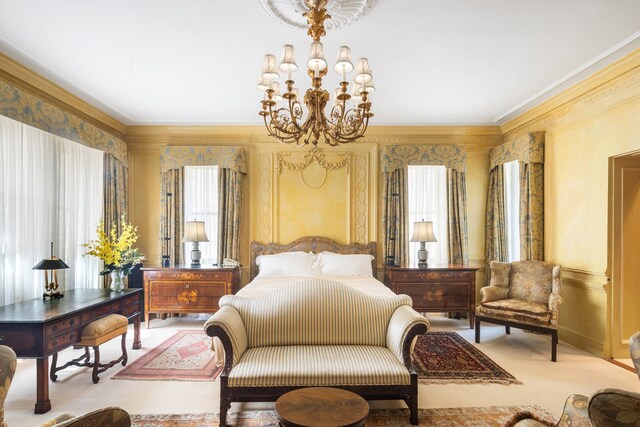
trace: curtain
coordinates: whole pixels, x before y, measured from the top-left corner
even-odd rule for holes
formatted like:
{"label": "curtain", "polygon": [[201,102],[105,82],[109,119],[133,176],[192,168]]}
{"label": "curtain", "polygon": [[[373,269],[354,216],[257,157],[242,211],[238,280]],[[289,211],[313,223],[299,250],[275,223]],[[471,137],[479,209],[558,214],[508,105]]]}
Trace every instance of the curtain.
{"label": "curtain", "polygon": [[542,163],[535,163],[520,163],[520,257],[524,260],[544,260],[543,240],[544,236],[544,178],[543,174],[544,166]]}
{"label": "curtain", "polygon": [[239,246],[240,234],[240,227],[242,216],[243,178],[243,173],[238,171],[227,168],[219,168],[218,214],[218,265],[222,265],[223,258],[230,258],[235,260],[239,260],[240,252]]}
{"label": "curtain", "polygon": [[70,268],[59,272],[59,282],[64,290],[83,287],[98,287],[100,266],[98,258],[83,256],[85,250],[80,245],[95,237],[95,228],[102,214],[103,202],[103,153],[99,151],[0,116],[0,199],[2,206],[0,210],[0,306],[40,296],[43,290],[43,272],[31,270],[33,266],[42,259],[50,256],[50,242],[54,243],[54,254],[64,261]]}
{"label": "curtain", "polygon": [[162,174],[161,185],[161,212],[160,231],[163,253],[168,255],[172,265],[178,266],[183,264],[183,247],[182,243],[183,229],[183,191],[184,169],[181,168],[177,169],[170,169]]}
{"label": "curtain", "polygon": [[[184,212],[183,216],[185,221],[203,220],[208,241],[200,243],[199,247],[202,254],[201,263],[211,265],[217,262],[218,256],[218,214],[219,170],[218,166],[184,166],[184,183],[183,192]],[[192,242],[183,242],[184,249],[183,253],[185,264],[190,262],[190,253],[193,246]]]}
{"label": "curtain", "polygon": [[447,169],[447,186],[449,221],[449,262],[453,264],[468,264],[469,260],[468,245],[468,230],[467,221],[466,186],[465,172],[461,172],[454,169]]}
{"label": "curtain", "polygon": [[104,152],[104,211],[103,215],[105,226],[105,231],[108,231],[114,222],[118,224],[118,233],[120,233],[120,217],[127,212],[128,196],[128,167],[111,154]]}
{"label": "curtain", "polygon": [[485,279],[487,286],[490,279],[490,270],[489,266],[491,261],[507,262],[507,248],[505,210],[504,168],[503,165],[497,165],[491,170],[489,176],[489,185],[487,198],[485,232],[485,256],[486,266]]}
{"label": "curtain", "polygon": [[407,265],[407,239],[408,230],[407,223],[407,195],[406,168],[399,168],[392,171],[383,173],[383,210],[382,214],[383,228],[383,249],[386,264],[401,265]]}
{"label": "curtain", "polygon": [[[426,245],[429,252],[428,260],[430,264],[449,264],[448,247],[448,236],[449,232],[447,186],[447,174],[445,166],[408,166],[407,183],[408,193],[408,225],[411,229],[408,235],[411,236],[413,232],[412,228],[414,223],[421,220],[432,221],[437,242],[427,243]],[[410,242],[408,256],[410,265],[417,265],[417,252],[421,243]]]}

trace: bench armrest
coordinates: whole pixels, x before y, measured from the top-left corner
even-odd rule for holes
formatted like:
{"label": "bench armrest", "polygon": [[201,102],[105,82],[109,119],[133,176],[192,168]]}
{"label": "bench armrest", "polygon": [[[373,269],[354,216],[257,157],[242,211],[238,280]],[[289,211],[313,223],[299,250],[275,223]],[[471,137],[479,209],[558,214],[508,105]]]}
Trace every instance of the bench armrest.
{"label": "bench armrest", "polygon": [[412,344],[416,336],[421,335],[427,332],[430,326],[428,320],[413,309],[407,305],[402,305],[396,309],[391,318],[387,329],[386,342],[387,347],[410,371],[413,370],[411,362],[411,356]]}
{"label": "bench armrest", "polygon": [[204,329],[207,335],[213,337],[217,338],[221,341],[224,348],[225,356],[224,358],[225,370],[228,373],[233,365],[238,361],[247,348],[248,344],[247,332],[243,321],[239,313],[235,308],[229,306],[225,306],[220,308],[204,325]]}

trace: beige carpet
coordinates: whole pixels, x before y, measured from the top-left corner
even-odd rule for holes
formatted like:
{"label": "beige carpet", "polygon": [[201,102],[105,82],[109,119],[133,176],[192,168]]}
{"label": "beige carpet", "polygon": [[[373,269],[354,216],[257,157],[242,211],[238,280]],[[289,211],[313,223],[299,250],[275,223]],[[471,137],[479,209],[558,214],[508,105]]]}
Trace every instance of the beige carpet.
{"label": "beige carpet", "polygon": [[[456,427],[495,427],[502,426],[520,412],[531,412],[547,422],[554,422],[554,416],[542,406],[534,405],[530,406],[502,406],[434,409],[419,409],[419,426]],[[217,414],[204,413],[206,414],[159,415],[132,415],[132,427],[200,427],[219,426]],[[274,411],[252,411],[252,412],[229,413],[228,423],[233,426],[244,427],[272,427],[279,426]],[[366,422],[367,427],[381,426],[398,427],[411,425],[408,421],[408,410],[396,409],[384,410],[372,410]]]}

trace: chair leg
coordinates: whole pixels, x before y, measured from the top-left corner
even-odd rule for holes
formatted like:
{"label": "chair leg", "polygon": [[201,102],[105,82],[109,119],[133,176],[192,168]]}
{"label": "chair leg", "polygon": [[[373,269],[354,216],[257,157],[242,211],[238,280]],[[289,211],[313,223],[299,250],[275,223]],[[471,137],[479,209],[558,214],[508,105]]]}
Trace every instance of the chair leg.
{"label": "chair leg", "polygon": [[558,361],[557,360],[557,352],[558,334],[555,330],[552,334],[552,343],[551,360],[554,362]]}
{"label": "chair leg", "polygon": [[57,365],[58,353],[54,353],[52,356],[52,361],[50,371],[50,378],[53,383],[57,380],[56,370]]}
{"label": "chair leg", "polygon": [[122,336],[121,342],[122,354],[123,359],[122,362],[122,366],[126,366],[128,360],[128,356],[126,346],[126,334],[125,332]]}
{"label": "chair leg", "polygon": [[99,346],[95,346],[93,347],[94,353],[94,359],[93,366],[92,379],[93,383],[98,383],[99,381],[98,373],[100,362],[100,357]]}
{"label": "chair leg", "polygon": [[481,323],[478,317],[476,317],[475,322],[475,343],[480,343],[480,323]]}
{"label": "chair leg", "polygon": [[505,326],[505,330],[506,334],[511,334],[511,331],[510,326]]}
{"label": "chair leg", "polygon": [[412,384],[411,387],[411,394],[408,398],[408,404],[410,411],[410,423],[413,425],[419,425],[418,414],[418,400],[417,396],[418,392],[418,376],[414,372],[411,379]]}

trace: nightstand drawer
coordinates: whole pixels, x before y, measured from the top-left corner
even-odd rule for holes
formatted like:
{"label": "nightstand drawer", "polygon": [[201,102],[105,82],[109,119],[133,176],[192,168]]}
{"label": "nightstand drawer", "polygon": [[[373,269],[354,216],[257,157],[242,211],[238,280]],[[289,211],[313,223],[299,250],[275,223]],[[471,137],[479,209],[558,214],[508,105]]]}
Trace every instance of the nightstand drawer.
{"label": "nightstand drawer", "polygon": [[470,302],[469,286],[468,283],[425,284],[417,283],[397,283],[397,294],[407,294],[412,298],[414,309],[443,309],[444,312],[449,309],[462,310],[468,310]]}
{"label": "nightstand drawer", "polygon": [[230,280],[231,274],[227,272],[211,271],[174,271],[172,272],[156,271],[145,272],[150,280],[162,280],[188,282],[219,280]]}

